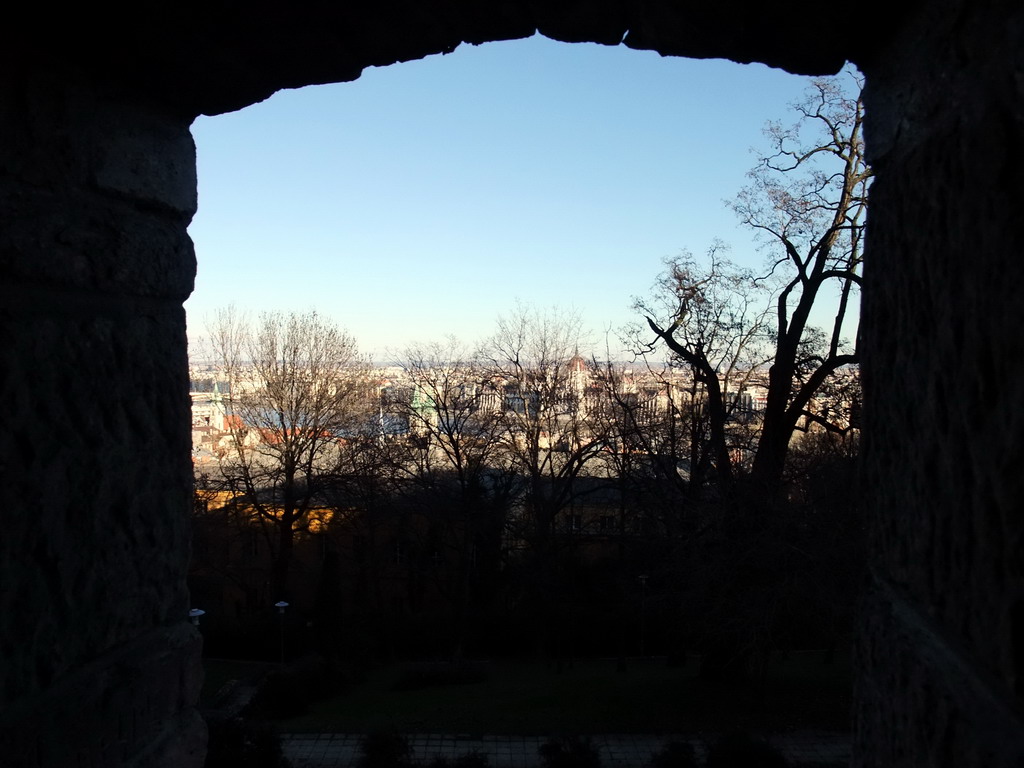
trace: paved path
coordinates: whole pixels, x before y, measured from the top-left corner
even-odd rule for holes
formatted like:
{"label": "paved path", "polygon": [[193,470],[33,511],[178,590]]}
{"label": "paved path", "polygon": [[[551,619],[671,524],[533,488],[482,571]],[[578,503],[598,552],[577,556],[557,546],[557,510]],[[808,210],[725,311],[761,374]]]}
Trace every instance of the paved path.
{"label": "paved path", "polygon": [[[414,759],[427,763],[437,756],[451,758],[475,751],[488,756],[490,768],[535,768],[539,765],[538,748],[548,737],[516,736],[487,736],[412,734],[408,736]],[[285,755],[295,768],[354,768],[360,753],[359,746],[362,736],[349,734],[283,734],[281,738]],[[692,743],[700,763],[705,759],[708,744],[715,740],[697,736],[603,735],[591,737],[591,741],[599,750],[602,768],[643,768],[648,765],[651,755],[673,740]],[[783,753],[792,766],[812,765],[831,766],[849,765],[851,755],[850,736],[846,734],[807,731],[775,735],[768,741]]]}

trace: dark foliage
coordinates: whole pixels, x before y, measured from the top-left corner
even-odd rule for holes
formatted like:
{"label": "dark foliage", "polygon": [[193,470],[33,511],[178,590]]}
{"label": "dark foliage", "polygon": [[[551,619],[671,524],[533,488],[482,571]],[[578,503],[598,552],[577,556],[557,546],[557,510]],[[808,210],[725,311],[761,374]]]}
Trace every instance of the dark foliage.
{"label": "dark foliage", "polygon": [[650,768],[698,768],[694,749],[691,744],[684,742],[669,742],[661,750],[653,755],[650,762]]}
{"label": "dark foliage", "polygon": [[399,734],[383,732],[369,734],[363,738],[360,746],[362,754],[357,761],[357,768],[407,768],[412,765],[410,746],[405,736]]}
{"label": "dark foliage", "polygon": [[538,749],[544,768],[600,768],[600,755],[589,739],[577,737],[564,737],[562,738],[553,738],[541,745]]}
{"label": "dark foliage", "polygon": [[308,712],[309,704],[334,696],[358,680],[358,676],[320,658],[312,658],[297,662],[268,675],[246,711],[246,716],[274,720],[297,716]]}
{"label": "dark foliage", "polygon": [[745,733],[724,734],[710,749],[707,761],[707,768],[788,768],[788,763],[779,751],[764,741],[758,740]]}
{"label": "dark foliage", "polygon": [[209,735],[205,768],[288,768],[290,764],[283,755],[278,735],[266,724],[250,722],[239,719],[217,720],[208,722]]}
{"label": "dark foliage", "polygon": [[826,501],[802,489],[799,500],[766,502],[754,489],[738,486],[732,494],[698,510],[703,526],[701,535],[681,544],[669,567],[671,576],[658,582],[666,599],[677,608],[673,619],[676,650],[689,649],[702,655],[701,676],[709,683],[731,683],[760,680],[772,655],[798,649],[840,648],[849,645],[865,562],[864,521],[858,505],[861,489],[852,481],[843,484],[844,503]]}

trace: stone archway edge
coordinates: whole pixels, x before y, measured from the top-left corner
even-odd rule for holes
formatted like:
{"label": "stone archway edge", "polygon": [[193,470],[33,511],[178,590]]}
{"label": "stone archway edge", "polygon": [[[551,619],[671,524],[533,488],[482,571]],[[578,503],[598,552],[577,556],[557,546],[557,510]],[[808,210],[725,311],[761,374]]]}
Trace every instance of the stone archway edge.
{"label": "stone archway edge", "polygon": [[[1024,761],[1024,746],[1004,734],[1023,731],[1024,668],[1023,499],[1024,304],[1021,300],[1020,218],[1024,203],[1024,99],[1021,74],[1024,27],[1019,1],[920,3],[833,9],[803,1],[712,3],[665,0],[392,0],[386,3],[231,4],[221,1],[174,4],[25,6],[0,29],[0,398],[0,469],[6,498],[0,510],[0,740],[17,766],[199,766],[204,732],[194,710],[195,655],[189,648],[186,582],[190,485],[186,339],[182,303],[191,290],[196,261],[186,228],[195,210],[195,156],[187,126],[198,115],[236,110],[284,88],[354,79],[366,68],[448,51],[459,44],[525,37],[537,30],[555,39],[624,44],[668,54],[759,61],[803,73],[833,73],[849,58],[867,75],[867,139],[875,170],[864,295],[865,456],[876,590],[868,596],[861,635],[854,766],[1012,766]],[[78,690],[96,728],[78,728],[71,708],[53,704],[64,690]],[[973,714],[997,704],[1000,727],[982,727]]]}

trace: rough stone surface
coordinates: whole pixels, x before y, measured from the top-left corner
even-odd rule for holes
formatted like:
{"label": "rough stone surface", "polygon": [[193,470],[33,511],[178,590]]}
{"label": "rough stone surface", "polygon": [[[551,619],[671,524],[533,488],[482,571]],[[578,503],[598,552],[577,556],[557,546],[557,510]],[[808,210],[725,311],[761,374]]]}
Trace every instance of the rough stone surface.
{"label": "rough stone surface", "polygon": [[195,271],[194,250],[185,230],[196,209],[195,152],[187,121],[145,104],[131,108],[94,88],[45,78],[0,91],[0,118],[3,122],[4,145],[0,164],[0,210],[4,211],[0,271],[11,289],[15,284],[61,286],[76,290],[184,300],[191,293]]}
{"label": "rough stone surface", "polygon": [[195,208],[194,149],[185,121],[144,103],[129,104],[96,87],[46,80],[0,89],[0,211],[0,402],[4,403],[0,441],[0,472],[6,497],[0,511],[0,764],[7,766],[130,766],[160,740],[176,747],[186,766],[200,764],[204,730],[195,721],[200,641],[187,621],[185,574],[189,549],[187,513],[191,503],[186,343],[182,300],[190,293],[195,266],[192,246],[185,229]]}
{"label": "rough stone surface", "polygon": [[5,768],[38,768],[54,766],[159,766],[168,768],[201,764],[205,741],[205,727],[193,707],[202,681],[200,661],[201,638],[189,623],[178,622],[176,626],[151,630],[87,662],[49,687],[44,694],[5,705],[0,723],[0,753]]}
{"label": "rough stone surface", "polygon": [[1019,224],[1024,175],[1024,10],[1017,4],[946,4],[915,26],[904,29],[876,60],[867,61],[867,138],[877,176],[872,195],[864,310],[866,467],[873,492],[872,588],[859,640],[858,765],[1019,765],[1024,756],[1018,737],[1024,732],[1024,638],[1020,616],[1024,598],[1024,472],[1023,347]]}
{"label": "rough stone surface", "polygon": [[30,311],[15,319],[0,312],[0,333],[9,340],[5,350],[25,363],[5,368],[0,381],[0,396],[11,410],[11,418],[0,438],[0,454],[7,477],[8,516],[20,507],[20,519],[4,526],[5,538],[12,551],[0,564],[0,616],[16,617],[27,633],[0,639],[0,655],[6,660],[0,682],[5,697],[30,695],[45,688],[76,665],[145,630],[186,616],[189,605],[178,573],[188,546],[185,512],[189,498],[181,489],[188,480],[188,433],[181,429],[184,344],[181,334],[181,314],[139,316],[102,312],[99,317],[76,313],[54,317],[51,313]]}
{"label": "rough stone surface", "polygon": [[[838,32],[836,14],[822,13],[818,4],[803,0],[786,0],[771,3],[737,0],[726,3],[670,2],[655,0],[495,0],[483,4],[474,0],[391,0],[379,3],[249,3],[243,8],[222,0],[196,1],[167,6],[140,4],[127,14],[122,6],[84,5],[65,8],[57,20],[46,6],[25,6],[22,24],[0,29],[0,64],[6,68],[24,67],[26,60],[58,72],[70,61],[69,71],[82,71],[174,105],[183,112],[214,114],[241,108],[283,88],[356,79],[365,67],[387,65],[454,50],[459,44],[523,38],[538,32],[565,41],[617,44],[669,54],[760,61],[799,73],[835,73],[845,60],[870,49],[888,32],[885,26],[864,24],[850,37]],[[903,11],[891,5],[885,10],[890,21]]]}
{"label": "rough stone surface", "polygon": [[908,601],[884,583],[875,583],[869,591],[857,662],[861,672],[855,689],[859,709],[855,724],[854,766],[933,766],[937,768],[1007,768],[1024,764],[1024,732],[1018,712],[997,679],[981,671],[967,649],[951,646],[945,628],[930,621],[918,612],[919,606]]}
{"label": "rough stone surface", "polygon": [[371,4],[231,4],[215,0],[166,6],[72,5],[57,15],[45,3],[21,8],[21,21],[0,27],[0,388],[0,471],[7,496],[0,510],[0,755],[5,766],[199,766],[204,732],[195,712],[199,644],[184,616],[190,469],[183,300],[191,289],[195,263],[186,227],[195,209],[194,150],[186,128],[194,116],[238,109],[285,87],[355,79],[364,68],[450,51],[460,44],[544,34],[561,40],[618,43],[668,54],[755,60],[807,73],[832,73],[849,57],[868,74],[868,143],[875,165],[865,298],[865,452],[873,496],[875,553],[861,639],[856,765],[1020,766],[1024,675],[1024,518],[1018,513],[1024,487],[1024,345],[1019,232],[1024,179],[1024,7],[1008,0],[946,0],[858,10],[856,21],[803,0],[720,3],[612,0],[400,0]]}

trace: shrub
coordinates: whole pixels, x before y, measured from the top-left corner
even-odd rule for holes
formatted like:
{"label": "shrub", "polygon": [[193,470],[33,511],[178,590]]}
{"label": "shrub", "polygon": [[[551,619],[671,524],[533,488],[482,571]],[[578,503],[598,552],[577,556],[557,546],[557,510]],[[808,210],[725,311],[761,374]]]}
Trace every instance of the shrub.
{"label": "shrub", "polygon": [[283,756],[278,735],[267,724],[247,722],[240,719],[216,720],[208,722],[208,742],[205,768],[288,768],[289,763]]}
{"label": "shrub", "polygon": [[574,737],[550,739],[539,747],[538,751],[544,768],[600,768],[600,755],[589,739]]}
{"label": "shrub", "polygon": [[724,734],[709,751],[706,768],[788,768],[788,763],[782,754],[776,749],[763,741],[755,739],[744,733]]}
{"label": "shrub", "polygon": [[269,674],[263,682],[246,711],[246,715],[261,719],[277,720],[306,714],[310,703],[322,700],[337,694],[354,682],[354,676],[319,658],[309,658],[297,662]]}
{"label": "shrub", "polygon": [[275,720],[301,715],[308,711],[309,696],[298,676],[282,670],[270,673],[264,680],[250,702],[244,713],[248,717]]}
{"label": "shrub", "polygon": [[684,742],[669,742],[660,751],[652,755],[650,763],[650,768],[698,768],[694,749],[691,744]]}
{"label": "shrub", "polygon": [[358,768],[407,768],[412,765],[410,747],[406,737],[399,734],[380,732],[366,735],[361,743],[360,748],[362,753],[357,762]]}

